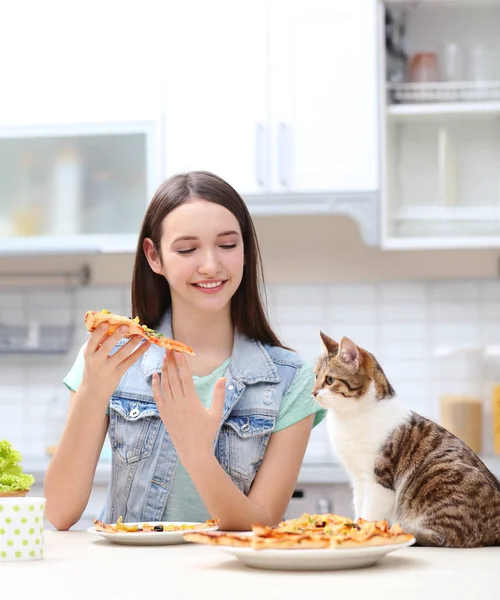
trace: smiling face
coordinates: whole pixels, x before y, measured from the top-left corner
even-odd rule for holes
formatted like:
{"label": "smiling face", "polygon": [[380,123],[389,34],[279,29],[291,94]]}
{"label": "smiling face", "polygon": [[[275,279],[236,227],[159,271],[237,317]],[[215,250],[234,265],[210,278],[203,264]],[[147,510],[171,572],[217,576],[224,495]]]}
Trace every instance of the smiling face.
{"label": "smiling face", "polygon": [[163,221],[163,231],[160,247],[160,256],[157,255],[151,240],[145,240],[144,249],[150,266],[156,273],[164,275],[169,284],[173,307],[182,305],[203,311],[216,312],[229,308],[231,299],[241,283],[244,264],[244,246],[239,224],[235,216],[226,208],[216,203],[196,198],[192,198],[169,213]]}

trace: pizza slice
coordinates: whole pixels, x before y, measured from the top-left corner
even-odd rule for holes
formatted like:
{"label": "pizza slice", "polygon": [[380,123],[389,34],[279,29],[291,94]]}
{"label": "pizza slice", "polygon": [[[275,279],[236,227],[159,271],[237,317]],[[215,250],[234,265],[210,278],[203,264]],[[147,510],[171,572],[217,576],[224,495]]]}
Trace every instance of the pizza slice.
{"label": "pizza slice", "polygon": [[109,533],[117,533],[119,528],[115,525],[111,524],[106,524],[99,520],[95,518],[93,520],[95,530],[97,531]]}
{"label": "pizza slice", "polygon": [[217,525],[219,521],[218,519],[210,519],[203,523],[187,523],[183,524],[161,523],[151,524],[147,523],[135,524],[125,524],[121,515],[115,524],[106,524],[95,518],[93,520],[95,530],[108,533],[137,533],[160,532],[173,532],[203,529],[213,527]]}
{"label": "pizza slice", "polygon": [[214,532],[188,533],[183,537],[186,541],[219,546],[231,546],[251,548],[255,550],[276,549],[325,549],[358,548],[404,543],[413,539],[413,535],[405,533],[398,523],[390,527],[387,521],[367,521],[360,518],[355,522],[348,518],[333,514],[311,515],[304,513],[301,517],[284,521],[275,527],[271,527],[258,524],[252,526],[252,535],[238,533]]}
{"label": "pizza slice", "polygon": [[110,335],[114,333],[118,327],[125,325],[129,328],[124,337],[130,337],[134,335],[138,335],[150,342],[158,346],[191,355],[195,355],[194,351],[189,347],[181,342],[165,337],[161,334],[149,328],[145,325],[141,325],[138,316],[134,319],[114,314],[106,310],[99,311],[87,311],[85,318],[85,325],[88,331],[92,332],[102,323],[108,324],[109,328],[107,333]]}

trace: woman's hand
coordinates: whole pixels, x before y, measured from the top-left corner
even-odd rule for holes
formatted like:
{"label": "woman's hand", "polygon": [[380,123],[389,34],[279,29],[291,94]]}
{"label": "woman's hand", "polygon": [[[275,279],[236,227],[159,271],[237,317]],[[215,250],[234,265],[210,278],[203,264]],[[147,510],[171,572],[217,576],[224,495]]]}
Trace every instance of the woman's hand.
{"label": "woman's hand", "polygon": [[213,442],[221,422],[224,404],[225,392],[225,378],[220,378],[216,384],[211,408],[205,409],[197,395],[190,370],[184,354],[167,350],[163,361],[161,373],[161,382],[158,374],[154,373],[152,383],[153,395],[161,417],[180,459],[184,466],[192,459],[197,460],[207,452],[213,453]]}
{"label": "woman's hand", "polygon": [[110,353],[119,340],[123,338],[128,330],[127,326],[120,327],[111,335],[107,335],[108,325],[104,323],[99,326],[89,337],[84,353],[84,370],[81,384],[83,389],[104,399],[108,402],[110,396],[116,388],[121,378],[128,368],[134,364],[147,350],[150,344],[140,336],[133,336],[110,357]]}

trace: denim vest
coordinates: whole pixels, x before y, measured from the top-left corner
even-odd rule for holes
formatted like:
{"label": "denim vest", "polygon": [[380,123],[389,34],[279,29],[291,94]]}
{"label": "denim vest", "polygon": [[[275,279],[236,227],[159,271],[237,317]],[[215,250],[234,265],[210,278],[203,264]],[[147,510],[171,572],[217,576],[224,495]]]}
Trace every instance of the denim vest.
{"label": "denim vest", "polygon": [[[113,452],[111,479],[107,494],[107,501],[99,517],[106,522],[115,522],[121,514],[126,522],[161,521],[178,461],[178,455],[162,422],[153,397],[151,384],[153,373],[160,372],[164,350],[153,344],[141,358],[123,375],[109,402],[109,438]],[[261,463],[279,411],[281,400],[304,361],[296,353],[277,347],[265,345],[235,331],[233,351],[226,375],[225,401],[222,419],[214,443],[214,450],[216,458],[235,484],[247,495]],[[166,336],[172,337],[170,311],[157,329]],[[121,340],[115,348],[119,348],[127,340]]]}

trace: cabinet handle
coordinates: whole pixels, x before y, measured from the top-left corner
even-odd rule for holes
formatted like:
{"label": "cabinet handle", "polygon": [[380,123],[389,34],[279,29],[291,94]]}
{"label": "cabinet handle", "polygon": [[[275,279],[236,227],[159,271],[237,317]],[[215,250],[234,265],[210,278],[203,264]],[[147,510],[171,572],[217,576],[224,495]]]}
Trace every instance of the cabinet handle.
{"label": "cabinet handle", "polygon": [[288,158],[290,149],[289,146],[290,141],[289,138],[289,130],[287,126],[284,122],[280,122],[278,128],[278,174],[279,180],[282,186],[287,187],[288,185]]}
{"label": "cabinet handle", "polygon": [[264,125],[260,122],[256,124],[255,135],[255,177],[257,182],[260,187],[264,187],[264,129]]}

